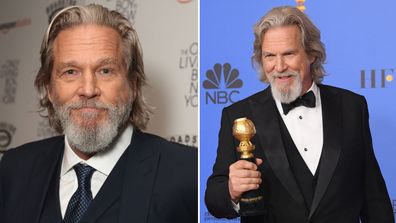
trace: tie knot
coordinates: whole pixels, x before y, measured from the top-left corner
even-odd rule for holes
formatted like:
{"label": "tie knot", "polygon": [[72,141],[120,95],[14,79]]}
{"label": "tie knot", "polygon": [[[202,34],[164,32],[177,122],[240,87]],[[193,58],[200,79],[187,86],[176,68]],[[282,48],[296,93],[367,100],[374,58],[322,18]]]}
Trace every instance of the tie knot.
{"label": "tie knot", "polygon": [[77,164],[73,167],[76,173],[78,181],[78,186],[80,187],[90,188],[90,180],[95,169],[88,165],[83,164],[79,163],[80,164]]}
{"label": "tie knot", "polygon": [[311,91],[309,91],[302,96],[297,98],[296,100],[288,104],[286,104],[282,103],[282,106],[284,114],[287,115],[289,111],[295,108],[296,107],[301,106],[312,107],[310,108],[315,107],[316,101],[314,93]]}

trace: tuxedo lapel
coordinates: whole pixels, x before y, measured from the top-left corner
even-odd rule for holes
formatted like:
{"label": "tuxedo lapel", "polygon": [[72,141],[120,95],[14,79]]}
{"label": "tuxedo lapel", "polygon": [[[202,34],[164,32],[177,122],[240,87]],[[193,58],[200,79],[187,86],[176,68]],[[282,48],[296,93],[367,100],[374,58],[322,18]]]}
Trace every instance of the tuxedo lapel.
{"label": "tuxedo lapel", "polygon": [[133,133],[131,148],[127,157],[127,162],[125,175],[122,192],[122,197],[120,207],[120,214],[119,221],[122,223],[130,223],[128,222],[140,223],[147,222],[147,220],[150,208],[150,203],[154,184],[157,172],[157,168],[160,160],[160,155],[153,150],[152,145],[149,139],[146,139],[144,133],[137,131]]}
{"label": "tuxedo lapel", "polygon": [[[24,193],[26,198],[21,211],[20,209],[20,213],[25,213],[19,217],[24,220],[20,222],[34,222],[36,223],[40,221],[41,215],[48,195],[50,191],[54,191],[58,192],[57,188],[50,188],[50,184],[53,187],[58,184],[59,179],[59,175],[55,176],[58,172],[58,168],[62,159],[64,148],[64,138],[60,137],[58,141],[47,149],[42,153],[38,155],[35,161],[30,179],[31,179],[28,184]],[[59,216],[60,210],[53,210],[56,212],[49,213],[45,215],[51,219],[59,219]],[[48,199],[48,201],[56,202],[56,198],[59,196],[52,195],[56,197],[55,199]],[[58,205],[55,207],[59,207],[59,204]]]}
{"label": "tuxedo lapel", "polygon": [[323,146],[322,153],[320,161],[320,167],[317,186],[315,191],[309,217],[310,219],[317,208],[328,186],[335,169],[338,162],[339,157],[341,148],[339,140],[340,138],[339,134],[342,127],[341,118],[340,119],[341,110],[340,97],[334,94],[330,91],[325,86],[319,85],[321,98],[322,107],[323,129]]}
{"label": "tuxedo lapel", "polygon": [[272,98],[269,86],[262,94],[255,98],[250,100],[250,105],[253,116],[253,122],[255,125],[257,132],[257,136],[262,146],[261,146],[269,164],[273,171],[284,187],[294,199],[298,203],[302,206],[305,206],[303,197],[296,182],[293,174],[290,168],[281,136],[280,128],[278,120],[278,113],[275,102]]}

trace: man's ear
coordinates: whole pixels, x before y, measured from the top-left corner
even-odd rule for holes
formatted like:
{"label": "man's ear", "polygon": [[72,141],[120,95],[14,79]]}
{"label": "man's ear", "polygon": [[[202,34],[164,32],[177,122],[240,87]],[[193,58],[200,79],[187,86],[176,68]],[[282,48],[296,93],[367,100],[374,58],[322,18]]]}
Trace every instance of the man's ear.
{"label": "man's ear", "polygon": [[316,57],[312,56],[308,56],[309,62],[310,60],[310,64],[311,66],[313,62],[314,63],[316,59]]}
{"label": "man's ear", "polygon": [[129,84],[132,92],[132,96],[134,102],[135,101],[138,93],[137,90],[138,92],[137,87],[137,77],[135,76],[133,80],[134,81],[129,82],[131,83]]}
{"label": "man's ear", "polygon": [[53,101],[52,100],[52,96],[50,86],[49,84],[45,86],[45,87],[49,101],[52,103]]}

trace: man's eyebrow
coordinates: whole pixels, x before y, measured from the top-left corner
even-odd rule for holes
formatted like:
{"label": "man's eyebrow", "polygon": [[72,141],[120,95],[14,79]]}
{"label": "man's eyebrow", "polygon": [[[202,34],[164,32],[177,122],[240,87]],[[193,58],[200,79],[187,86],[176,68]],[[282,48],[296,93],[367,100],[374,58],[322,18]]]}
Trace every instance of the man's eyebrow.
{"label": "man's eyebrow", "polygon": [[113,64],[118,64],[119,61],[115,58],[106,58],[102,59],[98,59],[100,60],[96,61],[96,64],[100,65]]}
{"label": "man's eyebrow", "polygon": [[76,66],[78,66],[78,63],[75,61],[68,61],[70,62],[65,62],[57,64],[54,68],[56,69],[54,70],[61,70],[65,68]]}
{"label": "man's eyebrow", "polygon": [[[80,64],[76,61],[72,60],[74,61],[70,61],[64,62],[59,63],[54,67],[56,71],[59,71],[66,68],[75,67],[79,67]],[[115,58],[103,58],[105,59],[100,59],[95,62],[98,65],[118,64],[118,60]]]}
{"label": "man's eyebrow", "polygon": [[[282,54],[286,54],[291,53],[298,52],[298,49],[294,48],[289,48],[291,49],[287,49],[280,53]],[[273,55],[274,53],[268,51],[262,50],[262,53],[260,54],[265,55]]]}

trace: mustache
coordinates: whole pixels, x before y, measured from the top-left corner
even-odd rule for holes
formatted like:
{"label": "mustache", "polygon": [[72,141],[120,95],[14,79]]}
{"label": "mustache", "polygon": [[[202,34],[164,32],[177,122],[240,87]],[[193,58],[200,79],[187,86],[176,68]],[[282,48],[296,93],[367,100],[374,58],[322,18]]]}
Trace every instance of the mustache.
{"label": "mustache", "polygon": [[296,72],[292,71],[286,71],[281,73],[279,72],[274,71],[276,72],[273,72],[269,75],[273,78],[285,77],[290,76],[294,77],[300,75]]}
{"label": "mustache", "polygon": [[90,108],[99,109],[103,109],[108,110],[115,106],[112,106],[114,105],[104,103],[95,99],[96,100],[84,100],[73,102],[68,103],[62,106],[64,109],[69,111],[75,109]]}

